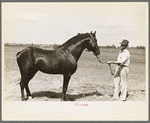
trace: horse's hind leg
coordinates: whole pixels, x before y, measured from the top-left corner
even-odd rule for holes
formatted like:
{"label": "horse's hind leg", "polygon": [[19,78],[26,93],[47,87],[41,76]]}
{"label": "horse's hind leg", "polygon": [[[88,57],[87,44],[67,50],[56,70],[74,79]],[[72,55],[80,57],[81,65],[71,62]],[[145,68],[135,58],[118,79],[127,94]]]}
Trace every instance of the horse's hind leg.
{"label": "horse's hind leg", "polygon": [[28,85],[28,83],[25,88],[27,93],[27,98],[31,99],[32,98]]}
{"label": "horse's hind leg", "polygon": [[31,69],[23,75],[20,83],[21,89],[21,96],[22,100],[25,100],[24,91],[24,87],[26,89],[27,97],[31,98],[31,94],[28,86],[29,81],[32,79],[35,74],[36,74],[37,70],[33,69]]}
{"label": "horse's hind leg", "polygon": [[25,101],[24,92],[25,85],[24,84],[24,80],[21,78],[20,86],[21,90],[21,97],[22,101]]}

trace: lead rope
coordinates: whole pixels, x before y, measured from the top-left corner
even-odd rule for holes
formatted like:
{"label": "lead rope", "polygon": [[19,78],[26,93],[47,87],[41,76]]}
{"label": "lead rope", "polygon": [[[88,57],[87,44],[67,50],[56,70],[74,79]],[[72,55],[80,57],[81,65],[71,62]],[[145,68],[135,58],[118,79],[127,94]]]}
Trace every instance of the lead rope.
{"label": "lead rope", "polygon": [[[106,63],[108,62],[103,62],[99,59],[97,55],[96,56],[97,58],[100,63],[104,64],[108,64],[110,69],[111,75],[114,75],[114,73],[111,68],[111,64]],[[93,40],[93,41],[95,44],[96,45],[95,41],[92,35],[89,33],[91,37]]]}
{"label": "lead rope", "polygon": [[112,71],[111,64],[106,63],[108,62],[103,62],[99,59],[97,55],[96,56],[97,58],[100,63],[104,64],[108,64],[109,66],[111,75],[114,75],[114,72]]}

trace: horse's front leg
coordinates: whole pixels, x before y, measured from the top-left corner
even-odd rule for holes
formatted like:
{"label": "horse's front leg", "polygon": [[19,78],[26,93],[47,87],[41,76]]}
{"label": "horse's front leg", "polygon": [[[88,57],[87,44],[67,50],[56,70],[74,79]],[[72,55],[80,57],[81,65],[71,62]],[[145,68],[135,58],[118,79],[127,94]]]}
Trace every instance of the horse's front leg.
{"label": "horse's front leg", "polygon": [[66,93],[68,86],[69,81],[71,76],[70,74],[64,74],[63,85],[63,91],[61,101],[66,101]]}

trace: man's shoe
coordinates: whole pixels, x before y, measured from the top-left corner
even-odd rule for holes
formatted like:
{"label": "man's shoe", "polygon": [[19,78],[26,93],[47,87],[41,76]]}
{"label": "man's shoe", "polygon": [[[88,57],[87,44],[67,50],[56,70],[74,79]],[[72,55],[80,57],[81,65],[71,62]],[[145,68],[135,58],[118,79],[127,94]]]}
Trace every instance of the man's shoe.
{"label": "man's shoe", "polygon": [[118,98],[114,97],[112,97],[111,100],[119,100],[119,96]]}
{"label": "man's shoe", "polygon": [[122,101],[126,101],[126,99],[119,99]]}

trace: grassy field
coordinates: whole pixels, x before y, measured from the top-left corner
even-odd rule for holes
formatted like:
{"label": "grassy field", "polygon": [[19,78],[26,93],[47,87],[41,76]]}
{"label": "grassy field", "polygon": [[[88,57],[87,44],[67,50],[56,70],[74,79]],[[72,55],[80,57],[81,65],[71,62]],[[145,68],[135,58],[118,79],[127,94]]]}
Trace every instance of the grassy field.
{"label": "grassy field", "polygon": [[[104,64],[100,64],[92,52],[84,51],[80,58],[78,62],[78,66],[77,71],[73,74],[69,83],[67,94],[67,100],[70,101],[110,101],[112,96],[114,87],[113,84],[113,77],[110,72],[108,65]],[[145,49],[129,49],[131,56],[131,65],[129,66],[130,70],[127,83],[128,87],[128,91],[129,95],[127,101],[142,101],[146,99],[146,90],[145,63],[146,59],[145,58]],[[21,101],[21,95],[19,82],[20,76],[19,68],[18,68],[16,60],[16,53],[26,47],[21,46],[19,47],[13,46],[4,46],[4,76],[3,87],[4,87],[2,91],[4,95],[4,101]],[[63,78],[62,75],[56,75],[46,74],[39,71],[30,82],[29,85],[33,98],[33,99],[27,101],[60,101],[62,89],[63,81],[62,83]],[[100,57],[102,61],[109,61],[116,60],[120,49],[114,48],[101,48],[101,53]],[[115,68],[115,65],[111,66]]]}

